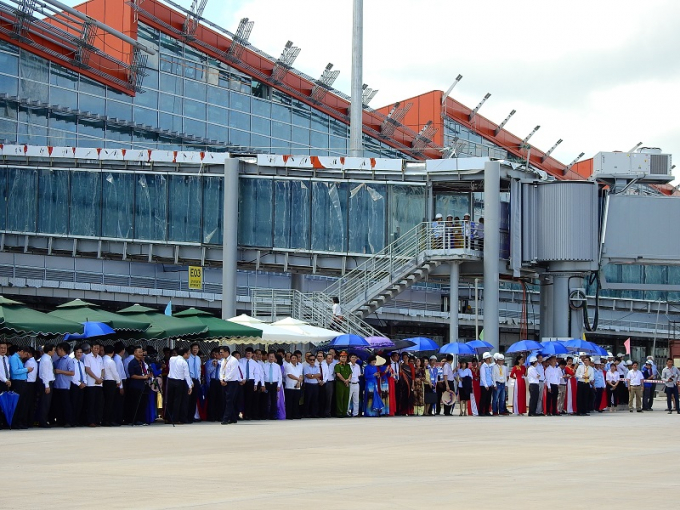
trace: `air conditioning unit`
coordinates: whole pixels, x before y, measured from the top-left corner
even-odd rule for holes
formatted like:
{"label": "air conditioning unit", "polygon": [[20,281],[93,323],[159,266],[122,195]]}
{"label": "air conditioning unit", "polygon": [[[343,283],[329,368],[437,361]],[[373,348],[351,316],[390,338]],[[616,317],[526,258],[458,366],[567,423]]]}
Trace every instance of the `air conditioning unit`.
{"label": "air conditioning unit", "polygon": [[638,179],[645,182],[667,183],[674,179],[671,170],[673,157],[669,154],[662,154],[660,149],[654,148],[643,148],[636,152],[601,152],[596,154],[593,159],[593,177],[600,179]]}

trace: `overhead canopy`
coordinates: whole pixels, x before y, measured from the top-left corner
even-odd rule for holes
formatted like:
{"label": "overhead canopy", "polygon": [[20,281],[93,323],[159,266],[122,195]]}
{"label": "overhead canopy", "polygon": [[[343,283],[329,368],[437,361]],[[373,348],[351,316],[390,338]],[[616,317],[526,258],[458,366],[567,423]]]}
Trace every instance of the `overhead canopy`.
{"label": "overhead canopy", "polygon": [[188,322],[202,325],[208,328],[207,334],[207,338],[226,338],[237,337],[258,338],[262,337],[262,330],[229,321],[222,320],[205,311],[194,308],[191,308],[174,314],[174,316]]}
{"label": "overhead canopy", "polygon": [[178,338],[201,335],[207,332],[207,328],[204,324],[186,321],[182,319],[163,314],[151,308],[137,304],[120,310],[117,312],[127,318],[150,323],[150,327],[143,333],[143,337],[149,339],[174,338]]}
{"label": "overhead canopy", "polygon": [[228,319],[229,321],[254,328],[262,331],[262,343],[271,343],[292,344],[309,342],[309,340],[302,336],[290,332],[285,329],[265,323],[257,319],[244,314]]}
{"label": "overhead canopy", "polygon": [[45,336],[58,335],[70,333],[83,333],[83,325],[75,321],[68,320],[40,312],[34,310],[19,302],[0,296],[0,331],[15,333],[21,335],[36,335]]}
{"label": "overhead canopy", "polygon": [[114,313],[99,309],[98,305],[77,299],[72,301],[58,306],[57,309],[47,315],[63,318],[80,323],[90,321],[102,322],[118,331],[145,331],[151,324],[147,321],[143,321],[137,320],[131,317],[127,317]]}
{"label": "overhead canopy", "polygon": [[272,325],[286,330],[301,337],[305,337],[308,341],[313,343],[316,345],[331,340],[337,336],[339,332],[311,325],[306,322],[290,317],[271,323]]}

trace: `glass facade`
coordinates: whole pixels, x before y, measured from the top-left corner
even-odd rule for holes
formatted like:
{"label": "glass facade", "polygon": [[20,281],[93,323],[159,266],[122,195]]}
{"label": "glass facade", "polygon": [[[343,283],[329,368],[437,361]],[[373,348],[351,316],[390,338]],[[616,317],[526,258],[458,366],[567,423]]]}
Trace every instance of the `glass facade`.
{"label": "glass facade", "polygon": [[[650,265],[637,265],[607,264],[602,269],[606,281],[610,283],[637,284],[649,284],[680,285],[680,266]],[[630,290],[604,289],[599,292],[602,297],[616,297],[655,301],[663,301],[680,302],[680,292],[654,291]],[[587,293],[591,295],[595,292],[594,283],[587,286]]]}
{"label": "glass facade", "polygon": [[306,249],[314,251],[365,254],[377,253],[400,234],[406,232],[424,220],[426,204],[425,186],[417,186],[375,182],[306,180],[252,177],[242,177],[240,181],[239,200],[239,245],[268,248]]}
{"label": "glass facade", "polygon": [[[283,154],[346,155],[348,135],[347,125],[251,78],[235,69],[145,25],[139,23],[138,39],[159,53],[149,56],[142,85],[143,91],[131,97],[0,40],[0,91],[6,95],[0,99],[0,140],[10,143],[62,146],[163,149],[224,150]],[[402,158],[403,154],[377,140],[364,136],[364,157]],[[154,189],[151,183],[148,189],[150,199]]]}
{"label": "glass facade", "polygon": [[444,120],[444,146],[455,148],[457,156],[468,157],[468,156],[481,157],[489,157],[493,158],[514,161],[519,159],[504,149],[459,123],[447,117]]}

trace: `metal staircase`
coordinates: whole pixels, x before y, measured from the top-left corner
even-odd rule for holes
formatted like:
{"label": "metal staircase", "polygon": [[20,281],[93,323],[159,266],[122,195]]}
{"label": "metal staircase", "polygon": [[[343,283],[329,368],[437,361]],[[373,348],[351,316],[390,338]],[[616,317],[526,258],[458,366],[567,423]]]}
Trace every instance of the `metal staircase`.
{"label": "metal staircase", "polygon": [[[253,315],[261,319],[274,321],[287,316],[291,316],[317,326],[335,329],[343,333],[351,333],[363,336],[380,336],[379,332],[362,319],[378,309],[391,299],[415,283],[422,280],[443,263],[456,260],[460,262],[480,259],[482,255],[482,244],[471,236],[471,226],[468,221],[448,226],[441,224],[434,226],[429,222],[422,222],[329,286],[324,292],[302,293],[292,290],[251,289],[251,299]],[[332,309],[332,297],[338,297],[343,311],[344,321],[334,320]]]}

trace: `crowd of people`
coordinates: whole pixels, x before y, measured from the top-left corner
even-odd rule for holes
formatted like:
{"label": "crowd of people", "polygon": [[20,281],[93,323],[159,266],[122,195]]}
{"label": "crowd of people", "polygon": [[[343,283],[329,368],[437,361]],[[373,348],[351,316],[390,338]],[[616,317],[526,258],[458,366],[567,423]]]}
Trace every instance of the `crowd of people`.
{"label": "crowd of people", "polygon": [[431,224],[432,235],[435,249],[453,249],[466,248],[470,249],[483,250],[484,244],[484,218],[480,217],[476,222],[471,220],[470,214],[465,214],[462,221],[459,216],[455,216],[448,214],[445,220],[441,213],[437,213]]}
{"label": "crowd of people", "polygon": [[[605,361],[583,354],[578,357],[517,356],[511,369],[502,354],[483,353],[480,362],[475,358],[454,363],[453,355],[418,357],[409,352],[371,355],[362,361],[356,352],[330,350],[303,353],[245,348],[242,354],[225,346],[213,348],[208,356],[202,358],[198,344],[157,353],[152,347],[84,343],[71,350],[69,343],[47,344],[38,352],[31,348],[0,342],[0,388],[16,392],[19,397],[10,428],[49,427],[147,425],[160,420],[175,425],[204,421],[232,424],[242,420],[274,420],[307,418],[452,415],[457,403],[459,416],[501,416],[511,414],[534,416],[582,415],[625,407],[631,412],[653,410],[656,383],[663,383],[667,397],[667,411],[680,413],[678,386],[680,373],[670,358],[659,372],[650,356],[641,370],[635,362],[612,356]],[[0,426],[9,427],[7,417],[0,415]]]}

